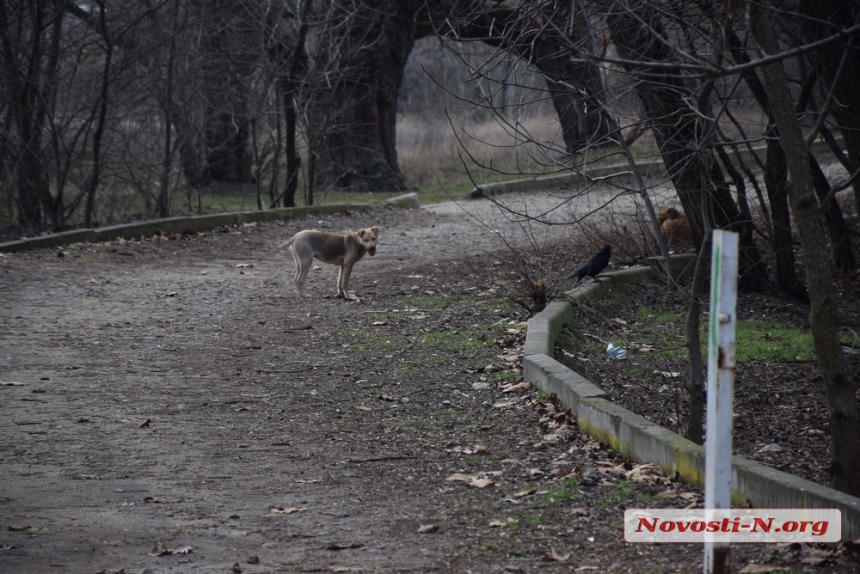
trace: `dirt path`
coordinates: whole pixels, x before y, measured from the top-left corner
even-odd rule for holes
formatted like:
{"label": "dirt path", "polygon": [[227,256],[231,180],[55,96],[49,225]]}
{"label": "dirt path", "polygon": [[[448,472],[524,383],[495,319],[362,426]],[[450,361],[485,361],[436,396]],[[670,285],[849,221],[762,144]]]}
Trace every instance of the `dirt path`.
{"label": "dirt path", "polygon": [[[498,233],[514,239],[522,226],[484,211],[486,227],[476,226],[453,205],[256,226],[199,236],[69,247],[60,258],[54,250],[0,256],[0,569],[3,573],[188,572],[566,572],[588,567],[621,572],[685,572],[700,560],[697,548],[635,547],[623,544],[618,514],[641,494],[685,504],[696,495],[663,479],[624,486],[627,468],[575,429],[558,427],[552,406],[532,397],[503,392],[504,385],[516,382],[515,350],[524,315],[499,294],[517,279],[498,250]],[[277,245],[299,229],[309,227],[343,231],[374,223],[383,227],[379,254],[358,264],[351,285],[363,301],[347,302],[324,297],[333,291],[335,269],[327,266],[311,273],[305,286],[310,297],[299,301],[291,284],[292,261]],[[491,479],[496,485],[482,490],[448,479],[457,473]],[[504,335],[513,338],[507,352],[492,343]],[[531,232],[545,238],[564,231],[554,227]]]}

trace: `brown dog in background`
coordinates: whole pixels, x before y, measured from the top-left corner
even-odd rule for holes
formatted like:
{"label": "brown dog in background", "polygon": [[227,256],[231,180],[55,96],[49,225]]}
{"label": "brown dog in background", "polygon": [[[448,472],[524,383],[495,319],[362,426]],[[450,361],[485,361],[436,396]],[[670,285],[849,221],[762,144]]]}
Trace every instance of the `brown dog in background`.
{"label": "brown dog in background", "polygon": [[673,245],[683,241],[692,241],[693,237],[691,228],[688,220],[683,211],[673,208],[666,208],[658,215],[658,223],[662,236],[668,245]]}
{"label": "brown dog in background", "polygon": [[340,266],[337,282],[337,296],[347,299],[351,298],[348,291],[350,277],[354,264],[366,254],[373,256],[376,252],[379,228],[375,227],[360,229],[354,233],[343,235],[329,233],[316,230],[304,230],[297,233],[281,246],[290,248],[296,264],[295,283],[300,296],[303,297],[303,283],[315,257],[325,263]]}

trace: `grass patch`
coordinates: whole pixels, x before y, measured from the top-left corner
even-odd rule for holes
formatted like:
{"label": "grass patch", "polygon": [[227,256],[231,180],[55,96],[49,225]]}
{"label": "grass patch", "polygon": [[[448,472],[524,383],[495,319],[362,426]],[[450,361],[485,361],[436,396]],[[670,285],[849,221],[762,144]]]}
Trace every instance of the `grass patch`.
{"label": "grass patch", "polygon": [[656,499],[656,495],[652,494],[648,492],[638,491],[637,487],[637,483],[630,481],[621,481],[614,484],[601,492],[596,505],[601,508],[606,508],[623,505],[632,500],[643,503],[647,503]]}
{"label": "grass patch", "polygon": [[441,351],[460,351],[485,346],[490,335],[489,330],[479,329],[471,329],[467,331],[453,331],[431,332],[425,333],[420,336],[420,343],[425,346],[432,347]]}
{"label": "grass patch", "polygon": [[[739,319],[736,323],[736,338],[737,360],[740,362],[752,360],[769,360],[786,361],[815,359],[814,344],[811,332],[785,323]],[[636,313],[636,317],[653,325],[664,326],[683,338],[685,317],[682,313],[669,311],[655,312],[641,306]],[[681,346],[658,349],[658,354],[668,358],[686,359],[687,351],[681,338]],[[707,343],[708,321],[703,321],[700,327],[700,336],[703,343]],[[617,340],[616,345],[633,347],[632,351],[635,352],[637,345]],[[707,345],[703,344],[702,348],[703,356],[707,355]]]}
{"label": "grass patch", "polygon": [[373,331],[357,330],[353,332],[352,340],[347,347],[351,352],[358,353],[362,353],[371,350],[390,350],[402,348],[405,344],[402,336]]}
{"label": "grass patch", "polygon": [[537,507],[546,507],[555,505],[560,503],[569,502],[576,498],[580,494],[577,490],[578,481],[576,477],[570,477],[561,482],[550,486],[547,493],[541,498],[535,500]]}

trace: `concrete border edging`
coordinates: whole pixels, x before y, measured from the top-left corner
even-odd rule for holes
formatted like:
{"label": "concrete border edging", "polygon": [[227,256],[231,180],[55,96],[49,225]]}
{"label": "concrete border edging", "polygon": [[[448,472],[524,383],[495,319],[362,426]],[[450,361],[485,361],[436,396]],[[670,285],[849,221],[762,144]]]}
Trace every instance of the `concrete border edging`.
{"label": "concrete border edging", "polygon": [[[704,487],[705,459],[703,447],[612,402],[605,392],[577,373],[554,359],[555,345],[562,326],[573,323],[573,305],[567,301],[553,301],[546,309],[529,320],[524,348],[523,369],[524,381],[533,383],[546,392],[556,394],[564,406],[568,408],[582,430],[625,456],[637,461],[658,464],[671,476],[677,475],[686,483],[699,488]],[[860,499],[759,463],[735,456],[733,460],[732,483],[732,503],[741,507],[751,505],[756,508],[836,508],[842,511],[842,540],[860,540]],[[654,276],[652,268],[641,267],[601,275],[602,283],[590,282],[567,294],[575,302],[602,297],[613,285],[645,280]],[[672,268],[688,266],[695,256],[683,258],[675,256],[672,261]]]}
{"label": "concrete border edging", "polygon": [[98,228],[87,228],[49,234],[0,243],[0,253],[22,251],[32,249],[49,248],[78,243],[92,243],[109,241],[121,238],[134,239],[161,234],[172,235],[191,230],[202,232],[254,222],[267,222],[292,219],[310,215],[322,215],[348,211],[367,211],[375,207],[413,208],[419,206],[418,194],[408,193],[379,203],[357,204],[337,204],[273,209],[190,216],[180,216]]}

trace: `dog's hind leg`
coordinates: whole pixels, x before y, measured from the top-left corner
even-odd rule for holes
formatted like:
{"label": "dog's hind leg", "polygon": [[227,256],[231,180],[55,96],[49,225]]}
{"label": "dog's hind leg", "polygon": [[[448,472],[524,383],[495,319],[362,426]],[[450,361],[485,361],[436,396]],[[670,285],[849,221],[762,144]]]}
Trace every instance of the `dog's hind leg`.
{"label": "dog's hind leg", "polygon": [[304,297],[303,290],[303,283],[310,267],[310,262],[305,263],[296,251],[295,246],[290,247],[296,267],[294,279],[295,284],[300,297]]}

